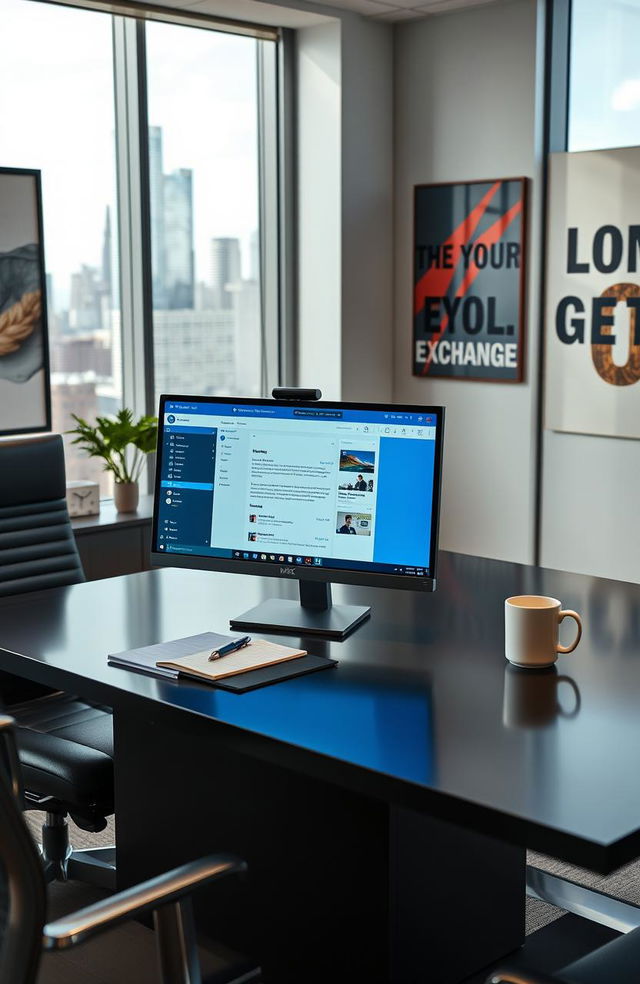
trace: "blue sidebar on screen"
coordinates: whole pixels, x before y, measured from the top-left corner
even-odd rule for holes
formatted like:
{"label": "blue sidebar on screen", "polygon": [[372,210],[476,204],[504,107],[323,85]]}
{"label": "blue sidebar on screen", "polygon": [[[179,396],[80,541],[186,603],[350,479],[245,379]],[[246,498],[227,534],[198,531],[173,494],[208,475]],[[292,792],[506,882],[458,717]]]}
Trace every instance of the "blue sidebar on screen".
{"label": "blue sidebar on screen", "polygon": [[374,556],[374,563],[392,564],[424,567],[429,564],[429,550],[432,514],[433,477],[435,457],[435,441],[405,440],[382,438],[380,442]]}

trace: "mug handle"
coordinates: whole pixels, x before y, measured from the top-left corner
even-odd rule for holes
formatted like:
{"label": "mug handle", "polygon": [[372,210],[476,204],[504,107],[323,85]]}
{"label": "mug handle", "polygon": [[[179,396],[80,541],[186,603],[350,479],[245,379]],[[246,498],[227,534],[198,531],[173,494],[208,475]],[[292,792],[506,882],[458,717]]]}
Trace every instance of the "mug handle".
{"label": "mug handle", "polygon": [[570,653],[575,649],[580,641],[582,633],[582,623],[580,615],[576,612],[572,610],[561,610],[558,615],[558,622],[561,623],[565,617],[571,617],[577,622],[577,634],[573,643],[568,646],[564,646],[558,643],[555,650],[559,653]]}

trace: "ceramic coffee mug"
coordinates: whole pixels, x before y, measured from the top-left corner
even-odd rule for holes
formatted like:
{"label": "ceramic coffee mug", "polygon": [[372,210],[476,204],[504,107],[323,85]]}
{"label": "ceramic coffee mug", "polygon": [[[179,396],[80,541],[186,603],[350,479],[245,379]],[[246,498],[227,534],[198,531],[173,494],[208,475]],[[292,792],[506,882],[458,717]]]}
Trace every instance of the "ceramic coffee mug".
{"label": "ceramic coffee mug", "polygon": [[[579,614],[570,610],[562,610],[560,601],[552,597],[531,595],[508,597],[505,602],[505,654],[507,659],[516,666],[527,668],[540,668],[549,666],[556,662],[559,653],[569,653],[577,647],[582,633],[582,623]],[[577,635],[571,646],[563,646],[558,641],[558,631],[560,622],[567,617],[573,618],[577,624]]]}

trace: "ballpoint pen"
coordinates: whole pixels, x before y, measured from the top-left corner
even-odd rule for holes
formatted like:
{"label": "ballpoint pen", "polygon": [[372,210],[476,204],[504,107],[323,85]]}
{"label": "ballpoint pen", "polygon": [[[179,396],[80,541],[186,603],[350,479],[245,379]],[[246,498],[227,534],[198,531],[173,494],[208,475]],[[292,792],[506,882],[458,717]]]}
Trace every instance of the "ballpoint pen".
{"label": "ballpoint pen", "polygon": [[251,636],[246,636],[233,641],[216,649],[212,650],[208,658],[209,661],[216,660],[224,656],[247,646],[251,641]]}

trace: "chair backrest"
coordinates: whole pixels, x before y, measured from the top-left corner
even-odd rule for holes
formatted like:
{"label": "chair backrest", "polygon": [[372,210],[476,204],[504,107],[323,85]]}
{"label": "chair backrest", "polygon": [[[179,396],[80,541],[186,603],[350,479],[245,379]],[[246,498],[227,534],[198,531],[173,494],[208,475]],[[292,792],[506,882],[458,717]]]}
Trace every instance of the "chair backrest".
{"label": "chair backrest", "polygon": [[83,581],[84,575],[67,510],[63,443],[59,434],[49,434],[30,438],[0,440],[0,597]]}
{"label": "chair backrest", "polygon": [[40,858],[30,833],[24,821],[20,807],[21,795],[18,763],[13,732],[13,720],[9,717],[0,714],[0,981],[15,984],[35,984],[41,953],[43,928],[46,916],[46,887]]}

